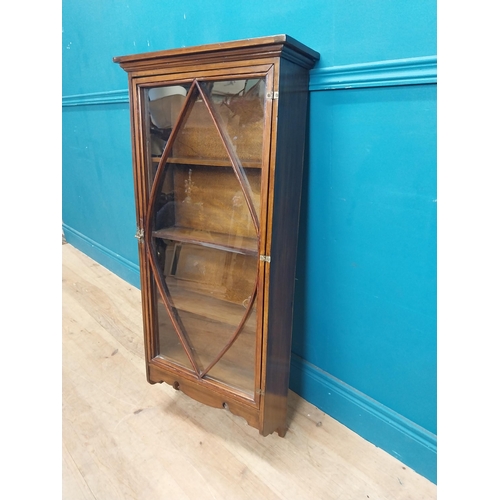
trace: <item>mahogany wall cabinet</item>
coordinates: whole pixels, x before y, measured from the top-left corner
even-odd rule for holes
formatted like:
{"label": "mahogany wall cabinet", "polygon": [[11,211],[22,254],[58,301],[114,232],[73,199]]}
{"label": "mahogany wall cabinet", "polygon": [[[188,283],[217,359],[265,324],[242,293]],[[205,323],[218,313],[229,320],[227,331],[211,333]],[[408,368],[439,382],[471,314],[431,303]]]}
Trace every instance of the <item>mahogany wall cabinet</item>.
{"label": "mahogany wall cabinet", "polygon": [[280,35],[247,40],[118,57],[113,59],[128,73],[130,98],[133,157],[144,326],[147,380],[151,383],[165,382],[204,404],[227,409],[244,418],[264,436],[276,431],[281,437],[285,434],[290,361],[295,267],[308,100],[309,71],[320,55],[288,36]]}

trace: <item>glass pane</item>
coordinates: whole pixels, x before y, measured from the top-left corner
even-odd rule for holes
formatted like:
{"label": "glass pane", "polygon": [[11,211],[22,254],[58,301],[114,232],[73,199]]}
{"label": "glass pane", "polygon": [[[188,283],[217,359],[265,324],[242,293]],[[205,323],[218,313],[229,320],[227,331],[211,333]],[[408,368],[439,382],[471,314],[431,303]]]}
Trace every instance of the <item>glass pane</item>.
{"label": "glass pane", "polygon": [[210,83],[206,82],[201,84],[204,91],[209,97],[210,101],[219,117],[219,123],[221,128],[227,135],[236,154],[243,163],[254,162],[261,163],[262,157],[265,87],[265,78],[259,79],[223,81]]}
{"label": "glass pane", "polygon": [[[260,199],[263,114],[257,121],[249,115],[237,116],[229,106],[232,100],[247,89],[259,95],[260,81],[249,82],[242,80],[235,87],[233,82],[218,82],[201,85],[204,97],[195,84],[183,99],[184,111],[178,116],[179,124],[171,123],[175,135],[170,138],[166,161],[162,162],[159,182],[153,195],[154,207],[151,219],[153,234],[151,247],[161,278],[159,283],[173,312],[174,324],[167,314],[159,313],[159,354],[189,369],[193,368],[179,338],[184,338],[199,374],[217,380],[249,395],[254,396],[254,381],[256,338],[256,304],[251,302],[255,292],[258,267],[258,217],[260,213]],[[251,143],[246,134],[256,122],[260,128],[259,146],[245,147],[234,138],[242,138]],[[238,157],[242,152],[246,159]],[[228,134],[234,134],[229,141]],[[229,117],[224,123],[223,116]]]}
{"label": "glass pane", "polygon": [[193,368],[182,345],[179,337],[176,332],[173,324],[157,290],[156,292],[157,302],[157,310],[158,326],[159,342],[162,347],[162,351],[168,354],[168,360],[189,369]]}
{"label": "glass pane", "polygon": [[[197,234],[208,243],[224,243],[229,246],[240,247],[256,254],[257,250],[256,231],[240,185],[231,167],[213,167],[173,164],[171,169],[174,185],[171,195],[177,202],[175,214],[175,226],[179,231],[182,229],[192,234],[194,238]],[[251,198],[258,213],[260,209],[260,171],[255,169],[246,169],[245,174],[251,189]]]}
{"label": "glass pane", "polygon": [[151,158],[150,185],[151,186],[161,156],[172,131],[173,126],[177,120],[188,91],[190,84],[174,85],[150,88],[147,92],[147,105],[149,121],[149,146]]}
{"label": "glass pane", "polygon": [[231,387],[242,390],[249,394],[253,394],[254,390],[254,381],[255,357],[249,353],[255,353],[256,343],[256,306],[254,305],[238,337],[230,348],[221,359],[208,373],[207,378],[211,378],[222,382]]}

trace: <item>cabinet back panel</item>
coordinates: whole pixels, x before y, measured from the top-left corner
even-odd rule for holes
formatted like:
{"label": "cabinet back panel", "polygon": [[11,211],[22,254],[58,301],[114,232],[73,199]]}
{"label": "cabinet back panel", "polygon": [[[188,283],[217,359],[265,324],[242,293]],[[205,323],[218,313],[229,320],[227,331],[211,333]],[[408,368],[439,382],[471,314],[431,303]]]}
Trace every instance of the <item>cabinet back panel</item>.
{"label": "cabinet back panel", "polygon": [[[232,168],[227,167],[209,167],[177,165],[174,172],[174,192],[175,198],[178,202],[176,206],[175,222],[176,226],[254,238],[256,237],[256,232],[240,186]],[[260,170],[252,169],[245,169],[245,173],[249,182],[252,197],[257,213],[260,213]],[[190,192],[188,196],[186,191],[189,185]]]}

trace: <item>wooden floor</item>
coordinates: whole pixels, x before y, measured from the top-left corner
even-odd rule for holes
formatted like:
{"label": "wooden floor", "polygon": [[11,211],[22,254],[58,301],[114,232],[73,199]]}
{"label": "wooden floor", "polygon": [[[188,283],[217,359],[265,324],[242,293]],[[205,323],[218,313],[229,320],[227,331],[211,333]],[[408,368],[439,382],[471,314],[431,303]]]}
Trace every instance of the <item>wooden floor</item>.
{"label": "wooden floor", "polygon": [[203,406],[167,385],[149,385],[145,378],[140,298],[140,292],[68,244],[63,244],[63,450],[63,500],[96,499],[108,500],[137,499],[153,500],[208,499],[296,499],[371,500],[380,499],[423,500],[436,498],[436,486],[388,454],[372,445],[292,392],[289,401],[289,430],[284,439],[274,435],[263,438],[242,419],[226,411]]}

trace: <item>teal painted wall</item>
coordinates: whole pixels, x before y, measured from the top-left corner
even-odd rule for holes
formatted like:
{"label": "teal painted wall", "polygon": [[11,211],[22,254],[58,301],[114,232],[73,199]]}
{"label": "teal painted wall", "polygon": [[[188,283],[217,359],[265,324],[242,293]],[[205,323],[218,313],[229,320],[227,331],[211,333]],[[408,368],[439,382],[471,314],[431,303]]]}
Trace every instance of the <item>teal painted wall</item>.
{"label": "teal painted wall", "polygon": [[394,0],[250,2],[183,2],[137,1],[82,2],[63,0],[63,227],[68,241],[131,283],[139,287],[126,74],[112,60],[113,56],[283,33],[289,34],[319,52],[322,58],[311,74],[310,120],[301,219],[294,328],[291,388],[320,408],[427,477],[436,482],[436,0],[413,2]]}

